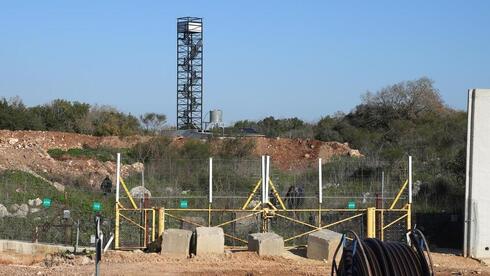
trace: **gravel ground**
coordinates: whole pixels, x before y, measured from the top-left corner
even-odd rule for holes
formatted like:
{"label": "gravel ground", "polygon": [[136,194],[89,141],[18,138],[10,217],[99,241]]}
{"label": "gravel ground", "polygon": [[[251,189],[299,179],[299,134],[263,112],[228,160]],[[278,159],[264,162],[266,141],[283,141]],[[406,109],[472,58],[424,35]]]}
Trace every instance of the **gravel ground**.
{"label": "gravel ground", "polygon": [[[113,251],[105,254],[101,266],[101,275],[143,275],[147,276],[156,275],[330,275],[330,264],[323,261],[309,260],[289,252],[280,257],[260,257],[254,253],[244,251],[215,256],[184,258],[152,253],[148,254],[140,252],[119,252]],[[16,254],[9,254],[1,253],[0,258],[0,275],[94,275],[94,263],[88,256],[48,256],[42,259],[31,256],[24,256]],[[477,261],[450,254],[433,253],[432,256],[437,275],[490,275],[490,268]]]}

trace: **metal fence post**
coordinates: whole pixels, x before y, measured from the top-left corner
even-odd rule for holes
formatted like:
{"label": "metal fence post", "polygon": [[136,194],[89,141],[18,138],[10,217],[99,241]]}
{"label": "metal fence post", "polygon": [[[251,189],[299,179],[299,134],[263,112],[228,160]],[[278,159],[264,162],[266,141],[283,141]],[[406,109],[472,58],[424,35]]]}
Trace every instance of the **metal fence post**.
{"label": "metal fence post", "polygon": [[376,208],[372,207],[368,207],[370,208],[367,208],[367,237],[370,238],[375,238],[376,236]]}

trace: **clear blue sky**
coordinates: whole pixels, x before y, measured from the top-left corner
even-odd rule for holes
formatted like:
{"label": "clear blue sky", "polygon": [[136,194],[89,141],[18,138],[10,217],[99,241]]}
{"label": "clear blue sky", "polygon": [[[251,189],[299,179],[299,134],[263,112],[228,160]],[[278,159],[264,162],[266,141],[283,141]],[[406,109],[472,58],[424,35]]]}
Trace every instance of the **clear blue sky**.
{"label": "clear blue sky", "polygon": [[259,119],[265,116],[285,117],[296,116],[311,122],[336,111],[349,111],[360,102],[360,95],[399,81],[427,76],[433,79],[447,104],[465,110],[467,88],[490,87],[490,1],[182,1],[4,1],[0,0],[0,96],[8,97],[19,95],[27,105],[42,104],[57,98],[109,105],[136,115],[150,111],[168,114],[170,124],[175,124],[176,80],[176,17],[195,16],[204,18],[205,51],[204,110],[218,108],[223,109],[226,123],[241,119]]}

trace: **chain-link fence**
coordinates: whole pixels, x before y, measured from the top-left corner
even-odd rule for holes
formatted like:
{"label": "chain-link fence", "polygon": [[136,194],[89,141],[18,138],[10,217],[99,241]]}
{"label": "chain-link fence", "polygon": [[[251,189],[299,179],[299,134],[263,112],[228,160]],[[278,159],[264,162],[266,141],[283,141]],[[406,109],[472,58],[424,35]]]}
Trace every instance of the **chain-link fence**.
{"label": "chain-link fence", "polygon": [[[245,244],[248,233],[263,231],[263,216],[261,198],[262,162],[260,158],[239,159],[213,158],[212,163],[212,202],[209,201],[210,159],[170,159],[148,160],[142,165],[143,171],[132,170],[121,173],[123,182],[134,201],[134,207],[122,184],[120,191],[119,241],[122,248],[137,248],[148,244],[157,237],[159,219],[158,208],[165,208],[164,227],[192,229],[197,226],[222,226],[226,234],[226,244],[236,246]],[[408,176],[407,161],[392,164],[365,158],[342,158],[330,160],[322,165],[322,205],[319,204],[319,188],[318,163],[312,162],[311,168],[298,170],[282,170],[277,168],[272,158],[269,173],[271,191],[269,195],[270,209],[278,209],[270,219],[269,229],[283,235],[288,245],[305,245],[307,233],[321,226],[339,232],[354,230],[362,236],[366,236],[366,207],[389,209]],[[112,193],[105,195],[100,191],[68,186],[62,191],[40,177],[21,172],[5,172],[0,175],[0,239],[11,239],[73,245],[91,246],[91,236],[95,233],[93,202],[102,204],[103,228],[107,240],[110,233],[114,233],[116,225],[114,184]],[[403,212],[385,212],[376,216],[378,235],[393,240],[402,238],[407,225],[407,218],[399,219],[381,232],[382,228],[399,218]],[[407,201],[408,193],[406,188],[399,196],[398,204],[394,208],[402,208]],[[45,207],[42,201],[47,198],[52,203]]]}

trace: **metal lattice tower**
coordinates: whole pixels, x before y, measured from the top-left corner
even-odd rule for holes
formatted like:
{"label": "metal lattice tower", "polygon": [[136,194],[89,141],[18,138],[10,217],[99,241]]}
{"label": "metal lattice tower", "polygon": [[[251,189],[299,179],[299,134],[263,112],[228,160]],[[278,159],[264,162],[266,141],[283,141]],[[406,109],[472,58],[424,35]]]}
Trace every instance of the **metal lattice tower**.
{"label": "metal lattice tower", "polygon": [[177,19],[177,129],[202,129],[203,112],[202,114],[203,86],[203,37],[202,18],[192,17],[183,17]]}

